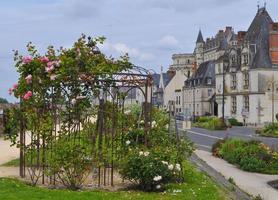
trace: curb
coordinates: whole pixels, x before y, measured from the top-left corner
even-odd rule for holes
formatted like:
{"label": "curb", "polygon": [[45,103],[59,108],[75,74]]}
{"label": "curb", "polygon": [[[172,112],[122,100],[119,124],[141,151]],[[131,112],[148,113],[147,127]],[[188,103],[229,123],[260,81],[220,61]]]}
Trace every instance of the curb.
{"label": "curb", "polygon": [[197,166],[198,169],[204,172],[209,175],[212,179],[224,187],[230,195],[235,197],[236,199],[237,200],[252,200],[252,197],[242,190],[237,186],[231,183],[227,180],[225,178],[222,174],[218,172],[204,161],[198,157],[194,152],[190,158],[190,161]]}

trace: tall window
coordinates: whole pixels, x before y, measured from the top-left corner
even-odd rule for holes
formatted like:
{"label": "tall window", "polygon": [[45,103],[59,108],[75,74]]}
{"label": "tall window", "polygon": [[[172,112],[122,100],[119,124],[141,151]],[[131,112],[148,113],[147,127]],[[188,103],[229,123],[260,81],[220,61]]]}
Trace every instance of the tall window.
{"label": "tall window", "polygon": [[232,102],[232,111],[231,109],[232,114],[236,114],[237,106],[236,96],[232,96],[231,98]]}
{"label": "tall window", "polygon": [[208,97],[212,96],[212,89],[208,89]]}
{"label": "tall window", "polygon": [[236,74],[232,74],[231,77],[232,75],[232,89],[236,89],[237,83]]}
{"label": "tall window", "polygon": [[247,65],[249,61],[248,54],[243,54],[243,63]]}
{"label": "tall window", "polygon": [[243,75],[243,80],[244,78],[243,82],[244,80],[244,86],[243,84],[244,88],[244,89],[248,89],[249,87],[249,73],[248,72],[244,72]]}
{"label": "tall window", "polygon": [[247,96],[244,96],[244,107],[245,111],[247,111],[248,113],[249,109],[249,96],[245,95]]}

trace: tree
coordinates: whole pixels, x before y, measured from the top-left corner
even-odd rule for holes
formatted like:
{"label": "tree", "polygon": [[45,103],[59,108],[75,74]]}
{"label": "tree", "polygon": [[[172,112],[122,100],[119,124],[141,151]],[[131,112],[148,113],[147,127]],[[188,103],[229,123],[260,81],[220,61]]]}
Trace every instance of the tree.
{"label": "tree", "polygon": [[4,98],[1,98],[0,96],[0,104],[5,104],[9,102]]}

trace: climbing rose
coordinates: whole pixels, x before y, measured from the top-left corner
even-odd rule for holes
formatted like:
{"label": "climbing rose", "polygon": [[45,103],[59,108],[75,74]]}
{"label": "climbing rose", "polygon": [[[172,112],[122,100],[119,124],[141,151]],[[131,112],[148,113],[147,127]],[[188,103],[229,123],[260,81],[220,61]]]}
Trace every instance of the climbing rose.
{"label": "climbing rose", "polygon": [[53,82],[57,77],[57,75],[54,74],[50,76],[50,78]]}
{"label": "climbing rose", "polygon": [[46,63],[50,62],[49,61],[49,58],[45,56],[44,56],[40,58],[40,61]]}
{"label": "climbing rose", "polygon": [[30,73],[29,75],[25,77],[25,79],[28,85],[29,84],[32,82],[32,75]]}
{"label": "climbing rose", "polygon": [[29,91],[24,95],[23,99],[25,100],[29,100],[33,94],[31,93],[33,92]]}
{"label": "climbing rose", "polygon": [[30,56],[24,56],[23,59],[22,59],[24,64],[27,64],[31,62],[33,58]]}

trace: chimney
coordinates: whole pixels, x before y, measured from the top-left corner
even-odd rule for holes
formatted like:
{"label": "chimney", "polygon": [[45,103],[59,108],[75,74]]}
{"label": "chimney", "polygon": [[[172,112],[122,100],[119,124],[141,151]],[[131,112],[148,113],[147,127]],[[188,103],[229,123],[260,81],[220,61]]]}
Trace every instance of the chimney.
{"label": "chimney", "polygon": [[238,31],[238,44],[239,44],[243,41],[245,36],[247,32],[245,31]]}
{"label": "chimney", "polygon": [[269,33],[270,31],[269,40],[269,54],[271,58],[272,64],[277,65],[278,65],[278,23],[273,23],[269,25]]}

